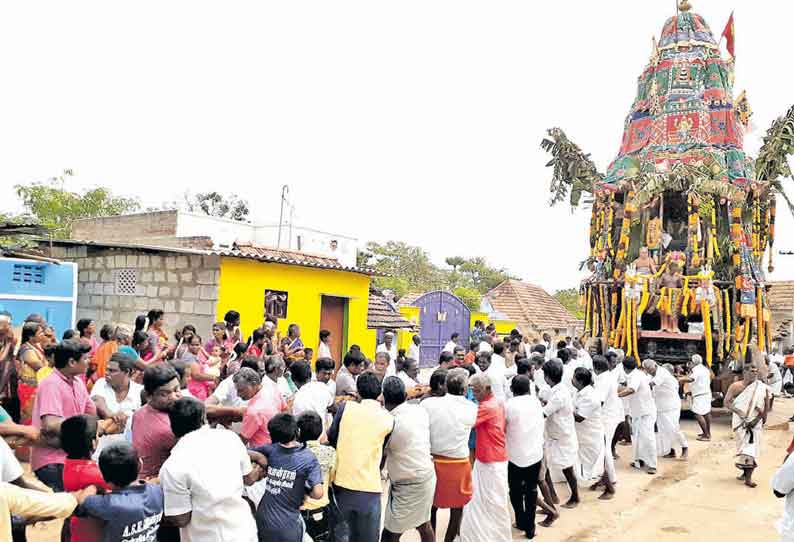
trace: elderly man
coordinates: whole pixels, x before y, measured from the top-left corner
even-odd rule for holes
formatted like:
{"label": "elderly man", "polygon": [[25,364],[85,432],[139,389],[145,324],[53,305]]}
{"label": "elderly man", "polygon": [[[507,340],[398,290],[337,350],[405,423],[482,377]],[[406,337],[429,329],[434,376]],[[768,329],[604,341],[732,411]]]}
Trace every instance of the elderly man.
{"label": "elderly man", "polygon": [[471,386],[475,397],[479,404],[477,418],[474,427],[477,433],[475,453],[476,459],[472,476],[473,498],[465,507],[461,527],[461,542],[509,542],[512,538],[509,508],[508,477],[508,459],[505,440],[506,418],[504,404],[495,398],[491,390],[491,382],[487,375],[477,374],[471,378]]}
{"label": "elderly man", "polygon": [[702,357],[698,354],[693,354],[690,365],[691,369],[690,377],[681,381],[690,383],[690,391],[692,398],[692,403],[691,410],[695,415],[702,432],[697,437],[697,441],[711,441],[711,405],[712,401],[711,384],[711,372],[709,368],[704,365]]}
{"label": "elderly man", "polygon": [[[418,360],[407,358],[404,363],[402,368],[396,376],[402,381],[409,395],[413,396],[415,388],[420,387]],[[388,371],[386,376],[389,376]]]}
{"label": "elderly man", "polygon": [[390,363],[386,375],[389,376],[393,376],[397,374],[397,369],[395,362],[398,356],[398,351],[396,343],[394,341],[394,334],[391,332],[386,332],[383,337],[383,342],[377,346],[376,352],[387,352],[390,357]]}
{"label": "elderly man", "polygon": [[430,519],[436,480],[431,453],[429,417],[427,411],[418,405],[406,403],[406,390],[402,381],[395,377],[387,377],[383,383],[384,406],[394,417],[394,428],[385,449],[386,457],[386,466],[390,482],[390,488],[381,542],[399,542],[402,533],[414,529],[418,530],[421,542],[434,542],[435,538]]}
{"label": "elderly man", "polygon": [[468,387],[469,374],[465,369],[457,368],[446,373],[445,395],[435,377],[443,371],[436,370],[430,380],[432,396],[423,400],[420,404],[429,414],[431,451],[436,471],[436,484],[431,517],[431,523],[435,532],[435,516],[438,508],[450,508],[450,518],[444,542],[452,542],[459,534],[463,508],[471,499],[471,468],[468,443],[471,430],[477,420],[477,406],[465,397]]}
{"label": "elderly man", "polygon": [[654,428],[656,420],[656,409],[650,389],[650,379],[642,370],[638,369],[635,358],[629,356],[624,359],[623,366],[626,376],[626,385],[619,393],[619,397],[628,397],[630,405],[632,436],[633,459],[631,466],[640,470],[644,465],[650,475],[656,474],[657,466],[657,449]]}
{"label": "elderly man", "polygon": [[681,447],[681,456],[684,460],[688,457],[688,445],[687,440],[680,427],[681,400],[679,394],[679,382],[666,368],[658,366],[654,360],[646,359],[642,364],[644,370],[651,378],[651,386],[657,412],[657,425],[659,433],[659,438],[662,448],[661,452],[670,451],[663,457],[668,458],[676,458],[676,446]]}
{"label": "elderly man", "polygon": [[262,379],[256,371],[243,367],[235,373],[233,379],[239,397],[243,400],[248,402],[242,423],[240,435],[250,448],[271,444],[271,440],[267,426],[268,422],[277,414],[286,411],[288,407],[275,382],[269,378]]}
{"label": "elderly man", "polygon": [[[571,394],[566,384],[562,382],[563,376],[563,363],[557,359],[552,359],[543,365],[544,378],[550,389],[547,393],[548,398],[545,403],[543,411],[546,418],[545,429],[545,457],[547,468],[560,470],[568,483],[571,494],[570,498],[563,506],[567,508],[575,508],[580,502],[576,477],[574,467],[578,459],[578,445],[574,417],[574,407]],[[541,524],[546,526],[551,524],[550,517]],[[551,477],[547,476],[546,480],[551,491]]]}
{"label": "elderly man", "polygon": [[753,488],[758,485],[752,481],[752,475],[757,465],[757,459],[760,454],[760,447],[764,424],[769,411],[770,395],[769,387],[758,378],[758,369],[756,365],[751,363],[745,363],[743,370],[743,380],[734,383],[728,388],[725,398],[725,406],[733,413],[732,424],[736,442],[736,467],[743,472],[738,479],[744,482],[746,486]]}

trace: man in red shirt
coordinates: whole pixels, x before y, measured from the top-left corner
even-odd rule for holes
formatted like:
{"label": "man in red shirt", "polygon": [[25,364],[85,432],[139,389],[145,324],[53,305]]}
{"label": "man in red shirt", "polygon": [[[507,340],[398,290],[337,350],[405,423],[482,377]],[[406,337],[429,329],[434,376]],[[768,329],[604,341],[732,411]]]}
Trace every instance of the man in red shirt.
{"label": "man in red shirt", "polygon": [[170,454],[171,450],[175,444],[175,438],[172,432],[168,413],[173,403],[180,398],[180,384],[178,375],[173,367],[166,363],[156,363],[147,367],[144,372],[143,383],[145,392],[148,396],[148,401],[146,405],[135,412],[130,427],[132,445],[138,453],[141,460],[140,478],[158,477],[160,468]]}
{"label": "man in red shirt", "polygon": [[460,533],[462,542],[480,542],[485,539],[494,542],[510,542],[512,538],[508,484],[508,460],[505,435],[506,419],[504,404],[492,395],[490,379],[486,374],[476,374],[470,381],[474,395],[479,404],[477,419],[474,426],[476,433],[475,463],[472,475],[473,497],[464,509]]}

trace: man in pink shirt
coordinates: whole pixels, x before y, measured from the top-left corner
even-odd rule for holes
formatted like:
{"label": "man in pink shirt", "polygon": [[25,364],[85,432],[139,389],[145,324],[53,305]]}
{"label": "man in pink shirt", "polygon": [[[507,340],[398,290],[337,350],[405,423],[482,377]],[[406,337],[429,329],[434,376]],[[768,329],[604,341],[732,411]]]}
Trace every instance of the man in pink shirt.
{"label": "man in pink shirt", "polygon": [[157,477],[162,465],[169,456],[176,440],[172,432],[168,413],[174,402],[180,398],[180,386],[179,377],[172,365],[165,363],[155,363],[145,368],[143,380],[144,389],[148,397],[148,401],[146,405],[135,412],[130,427],[132,445],[138,453],[142,463],[139,476],[143,478]]}
{"label": "man in pink shirt", "polygon": [[271,444],[271,439],[267,426],[268,422],[277,414],[286,411],[288,407],[276,383],[268,378],[262,379],[256,371],[243,367],[234,375],[233,380],[239,397],[248,403],[243,419],[240,435],[250,448]]}
{"label": "man in pink shirt", "polygon": [[72,416],[86,414],[96,415],[96,408],[81,377],[87,372],[90,346],[79,341],[67,340],[57,345],[54,355],[54,371],[39,384],[32,412],[32,425],[41,430],[41,444],[34,447],[31,452],[31,468],[42,482],[57,492],[63,492],[63,470],[66,454],[61,448],[60,429],[62,421]]}

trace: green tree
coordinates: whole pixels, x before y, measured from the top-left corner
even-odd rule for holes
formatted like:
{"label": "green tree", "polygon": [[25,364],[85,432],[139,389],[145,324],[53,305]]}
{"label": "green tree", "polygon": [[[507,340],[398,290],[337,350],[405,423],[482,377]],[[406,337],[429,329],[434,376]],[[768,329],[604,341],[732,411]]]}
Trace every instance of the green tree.
{"label": "green tree", "polygon": [[458,287],[453,290],[453,293],[463,301],[466,306],[472,310],[479,310],[481,305],[482,295],[478,290],[467,287]]}
{"label": "green tree", "polygon": [[483,257],[477,257],[464,260],[457,268],[457,273],[460,274],[463,285],[475,289],[483,295],[505,280],[512,278],[510,274],[504,269],[491,267]]}
{"label": "green tree", "polygon": [[585,315],[585,309],[580,304],[580,298],[578,289],[572,288],[557,291],[553,296],[577,319],[584,319]]}
{"label": "green tree", "polygon": [[41,182],[35,182],[29,185],[15,185],[16,194],[21,200],[26,212],[18,219],[35,221],[47,228],[54,238],[70,238],[73,222],[78,219],[120,215],[138,210],[140,205],[137,199],[115,196],[107,187],[99,187],[76,193],[64,189],[66,177],[72,176],[72,170],[65,170],[61,176]]}
{"label": "green tree", "polygon": [[[400,295],[412,291],[421,292],[445,288],[444,273],[432,263],[427,253],[419,247],[412,246],[400,241],[389,241],[384,244],[372,242],[368,243],[365,250],[359,253],[359,262],[389,276],[387,277],[376,277],[375,282],[376,287],[394,289],[396,294]],[[395,285],[393,279],[402,279],[400,283]]]}

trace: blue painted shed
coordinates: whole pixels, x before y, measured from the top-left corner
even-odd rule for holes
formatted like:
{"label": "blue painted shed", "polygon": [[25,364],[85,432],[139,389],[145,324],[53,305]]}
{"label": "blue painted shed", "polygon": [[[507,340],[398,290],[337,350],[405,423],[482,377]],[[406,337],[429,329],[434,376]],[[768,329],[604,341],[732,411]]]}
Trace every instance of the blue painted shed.
{"label": "blue painted shed", "polygon": [[67,329],[74,328],[77,302],[77,264],[69,262],[54,263],[22,258],[0,258],[0,310],[11,313],[14,325],[20,325],[29,314],[36,313],[41,314],[49,324],[54,326],[57,338]]}

